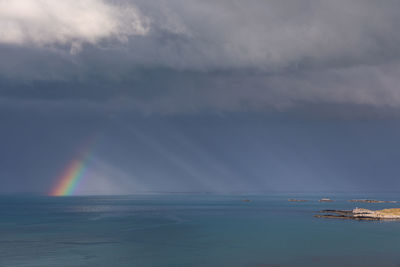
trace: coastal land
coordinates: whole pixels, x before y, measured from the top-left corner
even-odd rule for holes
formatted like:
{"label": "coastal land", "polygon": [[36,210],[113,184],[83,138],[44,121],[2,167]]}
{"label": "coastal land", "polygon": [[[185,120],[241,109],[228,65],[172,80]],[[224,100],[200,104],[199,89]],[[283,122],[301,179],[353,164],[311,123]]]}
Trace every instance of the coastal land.
{"label": "coastal land", "polygon": [[348,200],[349,202],[362,203],[398,203],[398,201],[384,201],[380,200],[366,199],[351,199],[353,200]]}
{"label": "coastal land", "polygon": [[333,218],[341,219],[364,220],[400,220],[400,208],[396,208],[377,210],[372,210],[360,208],[356,208],[352,210],[324,210],[320,211],[321,214],[314,215],[315,217],[320,218]]}

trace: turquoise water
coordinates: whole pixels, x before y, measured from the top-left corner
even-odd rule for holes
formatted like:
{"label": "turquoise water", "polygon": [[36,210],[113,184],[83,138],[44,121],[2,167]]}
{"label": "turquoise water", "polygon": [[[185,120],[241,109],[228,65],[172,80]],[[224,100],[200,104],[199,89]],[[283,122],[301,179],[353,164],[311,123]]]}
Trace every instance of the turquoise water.
{"label": "turquoise water", "polygon": [[[376,209],[400,206],[400,204],[367,204],[346,202],[352,198],[371,198],[391,200],[400,200],[398,194],[372,195],[352,195],[338,194],[316,195],[285,195],[272,194],[260,196],[174,195],[107,196],[85,197],[33,197],[6,196],[0,197],[0,266],[400,266],[400,222],[367,222],[314,218],[315,211],[326,209],[349,209],[357,207]],[[306,198],[314,201],[304,203],[288,202],[287,198]],[[330,203],[320,203],[315,201],[322,197],[331,197],[337,201]],[[245,198],[252,199],[250,203],[242,202]]]}

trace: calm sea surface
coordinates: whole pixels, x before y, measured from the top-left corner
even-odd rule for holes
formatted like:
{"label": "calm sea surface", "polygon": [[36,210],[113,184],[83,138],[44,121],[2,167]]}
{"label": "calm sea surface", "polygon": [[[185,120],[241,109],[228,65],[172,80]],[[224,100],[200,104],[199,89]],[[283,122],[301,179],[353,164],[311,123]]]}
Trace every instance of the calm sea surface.
{"label": "calm sea surface", "polygon": [[[346,202],[352,198],[373,198],[385,200],[400,200],[400,194],[380,194],[351,195],[339,194],[313,195],[283,195],[272,194],[255,196],[175,195],[102,196],[90,197],[38,197],[0,196],[0,266],[271,266],[400,266],[400,222],[367,222],[314,218],[315,212],[324,209],[351,209],[357,206],[374,209],[389,207],[400,207],[400,204],[367,204]],[[287,202],[288,198],[305,198],[313,201],[303,203]],[[318,198],[329,197],[337,201],[330,203],[318,203]],[[248,198],[252,202],[242,202]]]}

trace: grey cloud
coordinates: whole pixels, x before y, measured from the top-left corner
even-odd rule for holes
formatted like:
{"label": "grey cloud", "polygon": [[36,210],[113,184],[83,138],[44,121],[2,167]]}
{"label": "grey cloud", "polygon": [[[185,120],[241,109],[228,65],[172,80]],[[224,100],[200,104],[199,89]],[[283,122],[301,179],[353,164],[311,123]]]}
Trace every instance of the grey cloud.
{"label": "grey cloud", "polygon": [[[124,31],[132,33],[127,43],[99,42],[95,56],[109,58],[109,54],[122,58],[123,63],[132,66],[157,66],[180,69],[206,70],[215,69],[248,68],[260,68],[266,71],[275,71],[282,68],[315,66],[320,67],[368,64],[397,59],[399,55],[400,37],[396,33],[400,23],[398,13],[400,2],[388,1],[379,4],[375,1],[321,1],[313,0],[291,1],[200,1],[188,0],[153,1],[131,0],[123,5],[137,7],[138,13],[148,20],[146,29],[141,23],[139,15],[125,18],[122,8],[113,11],[115,23],[120,23],[125,19],[137,21],[130,29],[126,26]],[[44,33],[35,38],[50,38],[39,42],[53,42],[70,38],[67,36],[58,38],[63,25],[53,25],[50,21],[43,27],[55,35]],[[97,31],[88,31],[88,36],[84,35],[87,31],[79,30],[80,24],[76,23],[75,27],[77,32],[82,33],[90,50],[91,40],[101,39],[103,32],[99,37],[93,36]],[[108,15],[107,10],[117,4],[122,5],[121,1],[113,1],[98,10],[94,8],[90,12],[97,12],[94,17]],[[83,64],[88,60],[88,55],[63,55]],[[103,2],[95,0],[78,1],[82,4],[87,2],[96,7]],[[105,32],[108,27],[103,27],[94,20],[93,27]],[[22,20],[17,23],[11,20],[12,24],[28,26],[29,21]],[[70,8],[78,9],[80,5],[67,1]],[[21,38],[29,38],[32,34],[28,32],[21,32]],[[42,20],[46,19],[46,14],[36,14]],[[147,33],[143,36],[134,36],[134,33]],[[35,0],[29,0],[33,3],[40,3]],[[54,52],[54,46],[48,52]],[[108,31],[103,34],[108,37]]]}
{"label": "grey cloud", "polygon": [[210,73],[185,71],[181,72],[164,69],[134,72],[131,77],[121,80],[110,80],[110,78],[99,77],[93,79],[66,81],[45,81],[22,84],[3,84],[2,97],[0,104],[4,109],[25,109],[47,111],[62,111],[70,114],[89,113],[112,114],[116,113],[137,112],[144,114],[184,114],[239,112],[258,112],[295,114],[301,111],[305,117],[313,114],[330,115],[338,114],[342,117],[375,116],[379,113],[385,117],[399,115],[400,94],[398,88],[400,67],[398,63],[379,66],[358,66],[349,68],[327,69],[308,71],[299,71],[280,74],[267,74],[255,72],[237,71]]}
{"label": "grey cloud", "polygon": [[[379,3],[372,1],[314,1],[310,0],[296,1],[177,1],[138,1],[134,3],[153,19],[152,32],[148,37],[137,41],[133,40],[133,45],[143,53],[134,53],[134,59],[145,62],[163,64],[170,67],[185,68],[208,68],[257,67],[272,70],[293,65],[310,63],[315,64],[341,65],[370,63],[398,56],[400,38],[395,34],[400,22],[397,10],[400,4],[394,1]],[[142,41],[149,52],[142,49]]]}
{"label": "grey cloud", "polygon": [[[4,60],[0,64],[1,94],[6,103],[47,101],[53,106],[69,106],[74,100],[78,103],[88,103],[96,109],[139,111],[146,114],[159,113],[163,114],[236,111],[290,110],[306,105],[351,105],[381,109],[397,109],[400,105],[400,97],[397,87],[400,68],[400,35],[396,33],[400,25],[400,3],[396,1],[377,2],[352,0],[324,1],[311,0],[291,1],[287,0],[271,1],[207,1],[181,0],[157,1],[132,0],[104,2],[105,6],[132,6],[144,18],[148,19],[146,34],[126,34],[126,42],[121,42],[116,38],[100,38],[94,42],[81,40],[81,52],[74,54],[60,46],[20,47],[10,44],[0,46],[0,54]],[[88,2],[98,4],[103,2],[92,0]],[[117,21],[123,17],[115,15]]]}

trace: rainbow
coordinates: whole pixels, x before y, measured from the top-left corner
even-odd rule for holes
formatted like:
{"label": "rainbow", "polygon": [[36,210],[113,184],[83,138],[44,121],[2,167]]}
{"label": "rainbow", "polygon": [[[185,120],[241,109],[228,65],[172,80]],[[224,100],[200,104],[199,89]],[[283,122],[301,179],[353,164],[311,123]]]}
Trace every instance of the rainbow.
{"label": "rainbow", "polygon": [[52,196],[69,196],[74,194],[77,188],[85,173],[87,166],[89,162],[92,157],[92,141],[90,144],[86,146],[78,155],[78,156],[69,163],[57,180],[57,182],[48,195]]}

